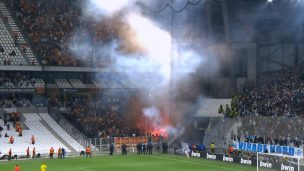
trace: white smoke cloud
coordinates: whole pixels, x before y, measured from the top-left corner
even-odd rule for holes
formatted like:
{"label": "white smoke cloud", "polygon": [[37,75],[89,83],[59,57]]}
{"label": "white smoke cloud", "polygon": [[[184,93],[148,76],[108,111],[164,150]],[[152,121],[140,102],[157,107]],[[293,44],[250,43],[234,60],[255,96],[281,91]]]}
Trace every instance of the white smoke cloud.
{"label": "white smoke cloud", "polygon": [[127,18],[127,22],[135,32],[135,38],[137,41],[137,43],[141,45],[146,53],[147,57],[154,61],[160,65],[160,69],[163,75],[166,79],[170,79],[171,71],[171,39],[172,39],[170,35],[167,31],[162,30],[156,23],[145,17],[139,14],[135,13],[131,13],[125,18]]}
{"label": "white smoke cloud", "polygon": [[[206,60],[201,54],[191,47],[191,43],[186,41],[181,42],[176,39],[166,30],[150,17],[145,16],[138,11],[130,8],[138,9],[134,5],[132,0],[89,0],[83,9],[85,15],[93,19],[98,18],[99,22],[104,17],[108,18],[123,10],[126,10],[120,19],[127,25],[130,30],[125,30],[126,35],[131,30],[130,34],[124,37],[126,39],[133,39],[126,45],[138,47],[140,51],[133,53],[127,53],[121,49],[122,44],[122,40],[114,39],[106,43],[101,41],[93,42],[93,35],[77,29],[68,42],[70,51],[79,59],[93,56],[98,59],[103,58],[109,58],[112,64],[108,66],[111,71],[122,72],[125,76],[126,80],[143,91],[149,92],[149,97],[142,97],[152,99],[150,102],[152,107],[143,109],[143,113],[146,118],[150,120],[154,128],[163,131],[169,132],[173,134],[181,133],[183,129],[177,130],[174,126],[170,125],[164,121],[159,109],[154,106],[163,106],[156,103],[162,103],[167,98],[166,105],[171,103],[167,90],[171,88],[171,84],[182,80],[197,69]],[[164,111],[169,113],[173,111]]]}
{"label": "white smoke cloud", "polygon": [[85,4],[85,8],[84,10],[85,14],[92,17],[93,16],[108,16],[112,15],[117,12],[132,5],[135,1],[133,0],[87,0],[89,1]]}
{"label": "white smoke cloud", "polygon": [[162,118],[160,116],[160,111],[155,107],[152,107],[148,108],[144,108],[143,111],[144,115],[153,122],[154,125],[158,127],[162,122]]}
{"label": "white smoke cloud", "polygon": [[173,55],[173,64],[174,74],[180,74],[180,77],[187,76],[189,73],[193,73],[201,64],[206,62],[206,58],[204,56],[200,55],[194,50],[190,48],[184,47],[180,45],[177,44],[173,46],[172,57]]}
{"label": "white smoke cloud", "polygon": [[72,37],[70,37],[68,41],[69,49],[72,53],[75,56],[79,59],[83,61],[87,60],[92,54],[93,49],[92,40],[91,36],[85,31],[81,30],[76,30]]}

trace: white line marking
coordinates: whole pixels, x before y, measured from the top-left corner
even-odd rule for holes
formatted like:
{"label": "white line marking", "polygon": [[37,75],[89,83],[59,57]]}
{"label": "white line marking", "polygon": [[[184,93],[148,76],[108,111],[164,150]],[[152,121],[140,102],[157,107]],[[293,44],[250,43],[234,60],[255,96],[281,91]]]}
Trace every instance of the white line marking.
{"label": "white line marking", "polygon": [[204,164],[200,163],[192,162],[184,160],[180,160],[171,158],[164,157],[154,156],[149,156],[152,157],[162,159],[170,160],[175,161],[186,163],[197,164],[195,165],[209,166],[221,169],[226,169],[224,170],[228,169],[229,170],[240,171],[242,170],[235,169],[224,167],[217,166],[208,164]]}
{"label": "white line marking", "polygon": [[[154,162],[152,163],[132,163],[126,164],[110,165],[103,165],[99,166],[87,167],[83,168],[85,167],[78,168],[78,170],[95,171],[93,170],[91,170],[91,169],[96,168],[101,168],[112,167],[116,167],[131,166],[140,166],[151,165],[158,164],[156,165],[162,164],[177,163],[175,162]],[[92,168],[90,169],[88,168]]]}
{"label": "white line marking", "polygon": [[151,157],[160,159],[164,159],[174,161],[176,162],[162,162],[138,163],[121,164],[115,165],[104,165],[92,167],[81,168],[77,168],[80,170],[89,171],[94,171],[93,168],[98,168],[115,167],[132,166],[141,166],[158,164],[167,164],[179,162],[186,163],[194,164],[204,166],[208,166],[216,168],[219,168],[215,170],[213,169],[197,169],[194,171],[221,171],[225,170],[225,171],[229,170],[236,171],[243,171],[241,170],[230,168],[217,166],[215,165],[205,164],[194,162],[184,160],[180,160],[172,158],[163,157],[155,156],[149,156]]}
{"label": "white line marking", "polygon": [[85,168],[81,168],[83,167],[77,169],[80,170],[91,171],[95,171],[90,169]]}

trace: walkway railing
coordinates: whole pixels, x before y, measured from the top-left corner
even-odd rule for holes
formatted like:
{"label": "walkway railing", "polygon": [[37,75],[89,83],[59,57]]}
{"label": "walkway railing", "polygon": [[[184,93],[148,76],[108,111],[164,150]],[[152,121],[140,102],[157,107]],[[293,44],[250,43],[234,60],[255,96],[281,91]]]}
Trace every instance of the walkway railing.
{"label": "walkway railing", "polygon": [[92,143],[90,143],[90,139],[83,134],[83,133],[73,126],[70,122],[66,120],[64,116],[63,116],[58,112],[54,113],[49,113],[52,118],[70,135],[79,143],[84,147],[88,146]]}

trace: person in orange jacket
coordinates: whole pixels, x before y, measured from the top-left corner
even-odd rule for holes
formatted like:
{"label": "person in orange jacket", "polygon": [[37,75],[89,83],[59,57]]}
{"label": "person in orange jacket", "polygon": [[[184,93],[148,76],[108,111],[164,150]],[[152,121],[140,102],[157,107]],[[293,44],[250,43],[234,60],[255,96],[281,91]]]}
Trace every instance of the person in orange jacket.
{"label": "person in orange jacket", "polygon": [[20,132],[19,131],[21,127],[20,122],[16,122],[15,129],[16,127],[16,132]]}
{"label": "person in orange jacket", "polygon": [[91,158],[91,150],[90,146],[87,146],[86,151],[86,157],[90,156]]}
{"label": "person in orange jacket", "polygon": [[19,137],[22,137],[23,133],[22,127],[21,129],[20,127],[18,134],[19,132]]}
{"label": "person in orange jacket", "polygon": [[19,165],[16,165],[14,169],[14,171],[20,171],[20,169]]}
{"label": "person in orange jacket", "polygon": [[32,135],[31,140],[32,145],[36,144],[35,143],[35,137],[36,136]]}
{"label": "person in orange jacket", "polygon": [[12,136],[11,135],[9,140],[10,144],[13,144],[14,142],[14,137]]}
{"label": "person in orange jacket", "polygon": [[50,154],[49,155],[50,159],[53,159],[54,152],[54,148],[52,146],[50,149]]}

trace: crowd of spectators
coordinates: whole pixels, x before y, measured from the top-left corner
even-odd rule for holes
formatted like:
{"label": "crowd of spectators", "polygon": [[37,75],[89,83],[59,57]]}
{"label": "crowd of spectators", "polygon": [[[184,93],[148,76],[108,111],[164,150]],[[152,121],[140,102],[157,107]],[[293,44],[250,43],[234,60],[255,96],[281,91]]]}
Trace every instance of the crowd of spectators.
{"label": "crowd of spectators", "polygon": [[[303,146],[304,142],[304,137],[302,134],[304,130],[302,126],[304,113],[304,74],[303,65],[298,66],[293,68],[271,73],[271,79],[268,74],[265,78],[261,78],[255,83],[251,81],[246,81],[243,86],[243,91],[239,95],[235,95],[233,99],[237,99],[237,105],[238,115],[233,115],[233,117],[240,116],[237,120],[241,123],[236,132],[231,132],[231,139],[258,143],[263,143],[281,145],[289,145],[299,147]],[[222,106],[219,107],[219,112],[229,116],[229,104],[228,106],[228,110]]]}
{"label": "crowd of spectators", "polygon": [[302,125],[304,119],[300,117],[277,117],[255,116],[246,116],[238,119],[241,124],[242,125],[238,127],[236,132],[232,131],[231,135],[231,139],[241,141],[259,143],[272,144],[284,146],[293,146],[298,147],[304,145],[304,138],[303,133],[304,129]]}
{"label": "crowd of spectators", "polygon": [[[294,131],[289,124],[282,122],[273,122],[273,117],[278,116],[304,116],[304,70],[300,66],[292,69],[285,70],[272,74],[271,78],[263,78],[255,82],[249,80],[244,83],[242,92],[235,96],[231,104],[219,108],[219,113],[223,113],[228,117],[232,117],[241,116],[248,119],[249,116],[261,115],[271,117],[268,119],[264,119],[258,122],[252,121],[248,124],[244,124],[245,128],[239,128],[239,131],[246,140],[261,141],[270,141],[273,143],[286,144],[294,141],[299,145],[299,141],[289,137],[299,137],[299,135],[282,136],[274,137],[274,130],[284,127],[284,135]],[[42,57],[42,63],[46,65],[71,66],[87,65],[83,62],[88,59],[81,60],[74,57],[68,47],[67,42],[75,30],[81,28],[97,40],[89,40],[93,43],[99,40],[113,39],[110,35],[115,35],[112,30],[92,22],[83,20],[80,8],[76,6],[75,0],[68,0],[62,1],[58,0],[48,1],[26,0],[14,0],[14,8],[19,21],[31,40],[35,51]],[[75,96],[63,98],[58,97],[50,101],[51,104],[62,107],[62,113],[77,126],[81,126],[82,131],[91,137],[100,137],[124,135],[136,131],[126,128],[122,129],[123,122],[119,108],[119,102],[107,101],[97,98],[93,100],[87,96]],[[15,86],[25,86],[33,84],[33,80],[22,77],[12,77],[12,80],[0,74],[0,86],[6,87]],[[271,128],[273,130],[266,133],[262,132]],[[257,128],[264,128],[259,130]]]}
{"label": "crowd of spectators", "polygon": [[[14,50],[7,51],[8,57],[4,52],[6,51],[2,45],[0,43],[0,58],[4,59],[3,60],[3,65],[12,65],[13,63],[12,59],[10,58],[17,55],[16,51]],[[11,30],[10,33],[12,37],[14,42],[14,46],[19,48],[21,52],[21,53],[25,54],[27,51],[28,44],[26,43],[22,43],[18,42],[18,38],[20,34],[20,33]],[[3,23],[9,27],[8,17],[6,16],[1,15],[0,18]],[[28,61],[33,65],[35,65],[35,61],[33,60],[32,61]],[[0,38],[1,41],[4,38]],[[3,34],[1,31],[0,34]],[[1,54],[2,52],[2,56]],[[21,63],[20,65],[22,65]]]}
{"label": "crowd of spectators", "polygon": [[[35,87],[36,79],[31,76],[21,72],[0,72],[0,88],[4,89],[11,88],[33,88]],[[0,99],[0,108],[24,107],[29,107],[33,104],[31,102],[32,98],[32,94],[18,94],[5,92],[1,92],[4,94],[1,94]]]}
{"label": "crowd of spectators", "polygon": [[236,95],[234,95],[231,101],[231,104],[226,104],[225,107],[222,105],[221,104],[219,108],[218,109],[218,113],[225,115],[225,117],[228,117],[233,118],[238,116],[239,115],[238,110],[238,96]]}
{"label": "crowd of spectators", "polygon": [[128,136],[132,136],[134,134],[139,135],[138,131],[130,125],[125,125],[123,121],[123,117],[121,114],[121,102],[118,97],[114,98],[108,98],[90,97],[90,98],[86,95],[81,96],[71,95],[67,95],[69,96],[64,96],[52,98],[49,103],[52,106],[59,106],[62,114],[65,117],[75,126],[88,136],[93,138],[100,137]]}
{"label": "crowd of spectators", "polygon": [[[63,1],[59,0],[48,1],[36,0],[14,0],[14,9],[19,22],[23,30],[25,30],[31,40],[34,50],[41,56],[43,65],[70,66],[91,65],[100,66],[106,60],[99,60],[103,57],[96,57],[93,62],[87,59],[94,56],[93,46],[89,49],[85,49],[89,52],[81,52],[84,56],[78,58],[73,55],[69,47],[68,43],[77,29],[81,33],[86,33],[83,35],[88,35],[89,41],[93,44],[99,40],[104,40],[109,39],[109,35],[113,35],[113,33],[107,33],[110,31],[104,27],[99,26],[96,22],[83,19],[81,10],[76,0],[67,0]],[[105,34],[105,30],[109,31]]]}
{"label": "crowd of spectators", "polygon": [[14,9],[16,13],[17,18],[21,24],[22,29],[25,30],[31,40],[34,49],[42,58],[42,63],[50,65],[72,66],[79,65],[79,61],[72,59],[67,52],[63,52],[64,48],[64,39],[73,29],[77,24],[77,20],[79,13],[76,7],[73,6],[72,0],[62,1],[57,0],[51,1],[20,0],[14,0]]}
{"label": "crowd of spectators", "polygon": [[35,87],[36,81],[36,79],[29,75],[25,74],[21,72],[0,72],[0,88],[31,88]]}
{"label": "crowd of spectators", "polygon": [[32,105],[31,101],[31,97],[28,95],[19,95],[11,94],[7,94],[5,95],[1,95],[0,100],[0,108],[6,108],[23,107],[30,107]]}
{"label": "crowd of spectators", "polygon": [[241,116],[251,115],[276,116],[304,116],[304,71],[301,66],[290,69],[285,70],[275,73],[273,73],[271,78],[260,79],[255,83],[250,81],[246,81],[243,87],[243,92],[239,96],[238,105],[238,109]]}

